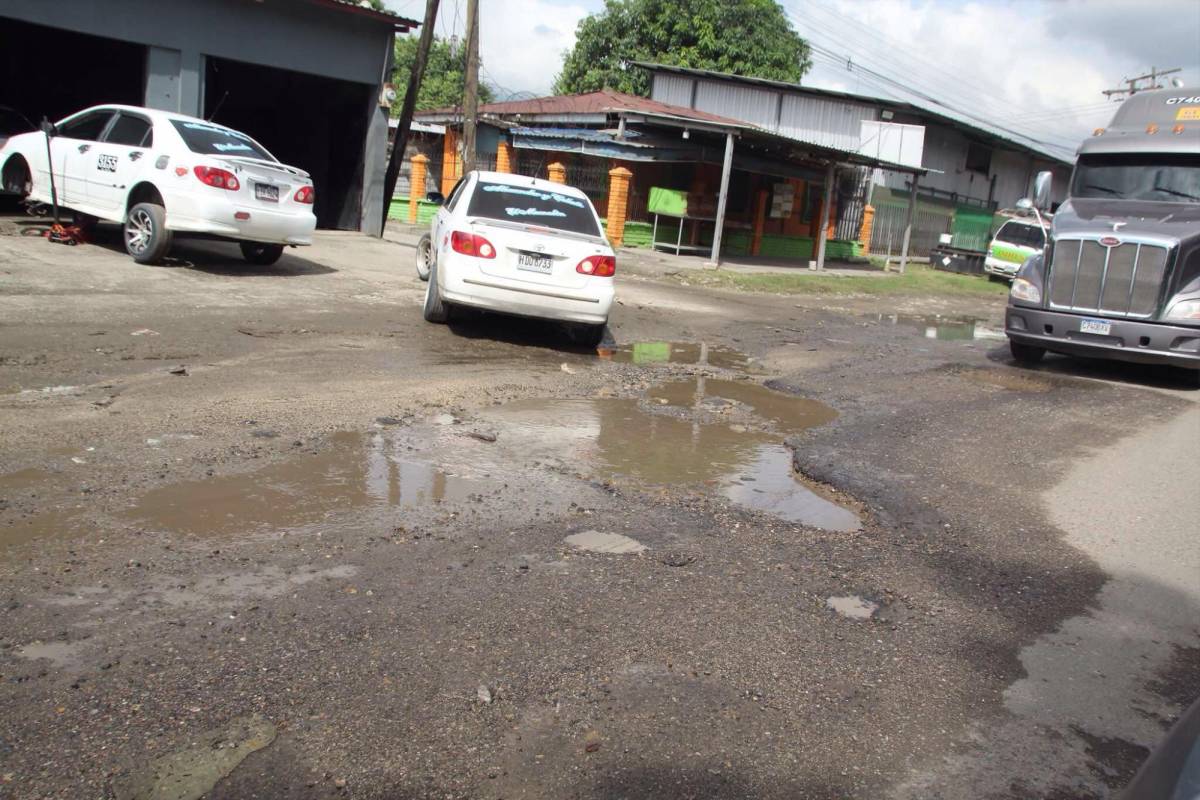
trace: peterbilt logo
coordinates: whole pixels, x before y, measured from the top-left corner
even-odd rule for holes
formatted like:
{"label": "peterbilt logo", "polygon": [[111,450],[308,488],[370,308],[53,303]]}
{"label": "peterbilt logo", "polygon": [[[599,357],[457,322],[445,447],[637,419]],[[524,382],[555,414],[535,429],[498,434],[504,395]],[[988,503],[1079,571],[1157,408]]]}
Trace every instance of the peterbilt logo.
{"label": "peterbilt logo", "polygon": [[1100,245],[1107,247],[1113,247],[1121,245],[1121,240],[1114,236],[1104,236],[1098,240]]}

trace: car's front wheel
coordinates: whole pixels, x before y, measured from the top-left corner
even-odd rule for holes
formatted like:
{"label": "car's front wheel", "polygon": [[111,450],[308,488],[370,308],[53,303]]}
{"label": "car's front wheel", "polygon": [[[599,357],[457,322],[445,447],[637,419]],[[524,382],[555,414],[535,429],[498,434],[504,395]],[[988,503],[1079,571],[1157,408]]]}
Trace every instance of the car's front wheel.
{"label": "car's front wheel", "polygon": [[244,259],[251,264],[263,266],[271,265],[278,261],[284,250],[284,246],[279,244],[271,244],[252,242],[240,242],[240,248]]}
{"label": "car's front wheel", "polygon": [[171,246],[172,234],[165,226],[165,210],[163,206],[155,203],[143,202],[135,205],[129,210],[124,227],[124,238],[127,251],[138,264],[155,264],[162,260]]}
{"label": "car's front wheel", "polygon": [[433,254],[431,236],[427,233],[420,238],[416,250],[416,270],[419,278],[423,281],[428,281],[430,277],[430,269],[433,259]]}
{"label": "car's front wheel", "polygon": [[450,319],[452,306],[442,300],[437,279],[437,265],[434,261],[431,265],[424,303],[423,314],[425,320],[434,323],[448,323]]}
{"label": "car's front wheel", "polygon": [[22,199],[28,196],[32,187],[32,181],[30,171],[27,164],[21,156],[13,156],[5,165],[3,172],[3,187],[6,192],[16,195]]}
{"label": "car's front wheel", "polygon": [[1010,352],[1017,363],[1026,366],[1031,366],[1040,362],[1046,353],[1045,348],[1020,343],[1010,340]]}

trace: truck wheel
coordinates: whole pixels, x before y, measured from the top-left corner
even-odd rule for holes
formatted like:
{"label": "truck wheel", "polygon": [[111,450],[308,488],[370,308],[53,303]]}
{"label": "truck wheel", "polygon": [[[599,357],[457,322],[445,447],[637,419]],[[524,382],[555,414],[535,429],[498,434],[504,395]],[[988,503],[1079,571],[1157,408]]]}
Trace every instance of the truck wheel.
{"label": "truck wheel", "polygon": [[437,265],[435,261],[431,266],[427,285],[423,311],[423,318],[429,322],[445,324],[450,321],[452,306],[448,303],[443,302],[441,298],[437,280]]}
{"label": "truck wheel", "polygon": [[1017,363],[1026,366],[1031,366],[1040,362],[1046,353],[1045,348],[1019,343],[1014,341],[1010,341],[1010,352]]}
{"label": "truck wheel", "polygon": [[142,264],[154,264],[160,262],[171,246],[172,235],[165,225],[165,210],[163,206],[155,203],[143,202],[135,205],[129,210],[124,227],[124,237],[126,249],[136,262]]}
{"label": "truck wheel", "polygon": [[430,269],[433,258],[433,252],[430,234],[427,233],[421,237],[416,249],[416,270],[419,278],[423,281],[429,281],[430,275]]}
{"label": "truck wheel", "polygon": [[271,265],[278,261],[284,250],[284,245],[249,242],[241,242],[240,247],[243,257],[248,263],[261,266]]}

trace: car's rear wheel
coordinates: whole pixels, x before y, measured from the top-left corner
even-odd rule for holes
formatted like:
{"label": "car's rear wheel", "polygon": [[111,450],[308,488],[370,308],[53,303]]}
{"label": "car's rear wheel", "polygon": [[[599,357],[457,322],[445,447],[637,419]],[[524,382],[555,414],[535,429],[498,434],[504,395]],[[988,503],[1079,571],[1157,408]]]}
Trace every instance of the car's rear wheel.
{"label": "car's rear wheel", "polygon": [[430,268],[432,263],[433,255],[431,236],[427,233],[421,237],[416,249],[416,270],[419,278],[423,281],[428,281],[430,277]]}
{"label": "car's rear wheel", "polygon": [[569,330],[569,334],[572,341],[581,347],[595,349],[603,342],[606,331],[606,325],[574,324]]}
{"label": "car's rear wheel", "polygon": [[247,262],[256,265],[265,266],[273,264],[278,261],[284,250],[284,246],[279,244],[271,244],[252,242],[241,242],[240,247],[243,257]]}
{"label": "car's rear wheel", "polygon": [[450,321],[452,308],[451,304],[444,302],[441,297],[437,279],[437,263],[432,262],[430,269],[423,310],[424,320],[435,323],[446,323]]}
{"label": "car's rear wheel", "polygon": [[171,246],[172,234],[165,226],[165,208],[157,203],[143,202],[135,205],[129,210],[124,227],[124,238],[127,251],[138,264],[154,264],[160,262]]}
{"label": "car's rear wheel", "polygon": [[1046,354],[1045,348],[1025,344],[1013,341],[1010,341],[1010,352],[1017,363],[1026,366],[1031,366],[1040,362]]}

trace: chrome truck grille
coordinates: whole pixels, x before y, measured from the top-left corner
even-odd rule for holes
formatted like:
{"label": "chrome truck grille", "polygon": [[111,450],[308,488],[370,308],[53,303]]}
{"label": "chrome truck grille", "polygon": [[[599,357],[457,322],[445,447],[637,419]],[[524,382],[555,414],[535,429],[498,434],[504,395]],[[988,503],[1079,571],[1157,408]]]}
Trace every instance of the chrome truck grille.
{"label": "chrome truck grille", "polygon": [[1168,249],[1158,245],[1133,242],[1126,242],[1113,246],[1105,246],[1095,239],[1055,239],[1049,282],[1049,306],[1054,309],[1094,313],[1113,317],[1146,318],[1153,316],[1157,309],[1162,281],[1166,273]]}

